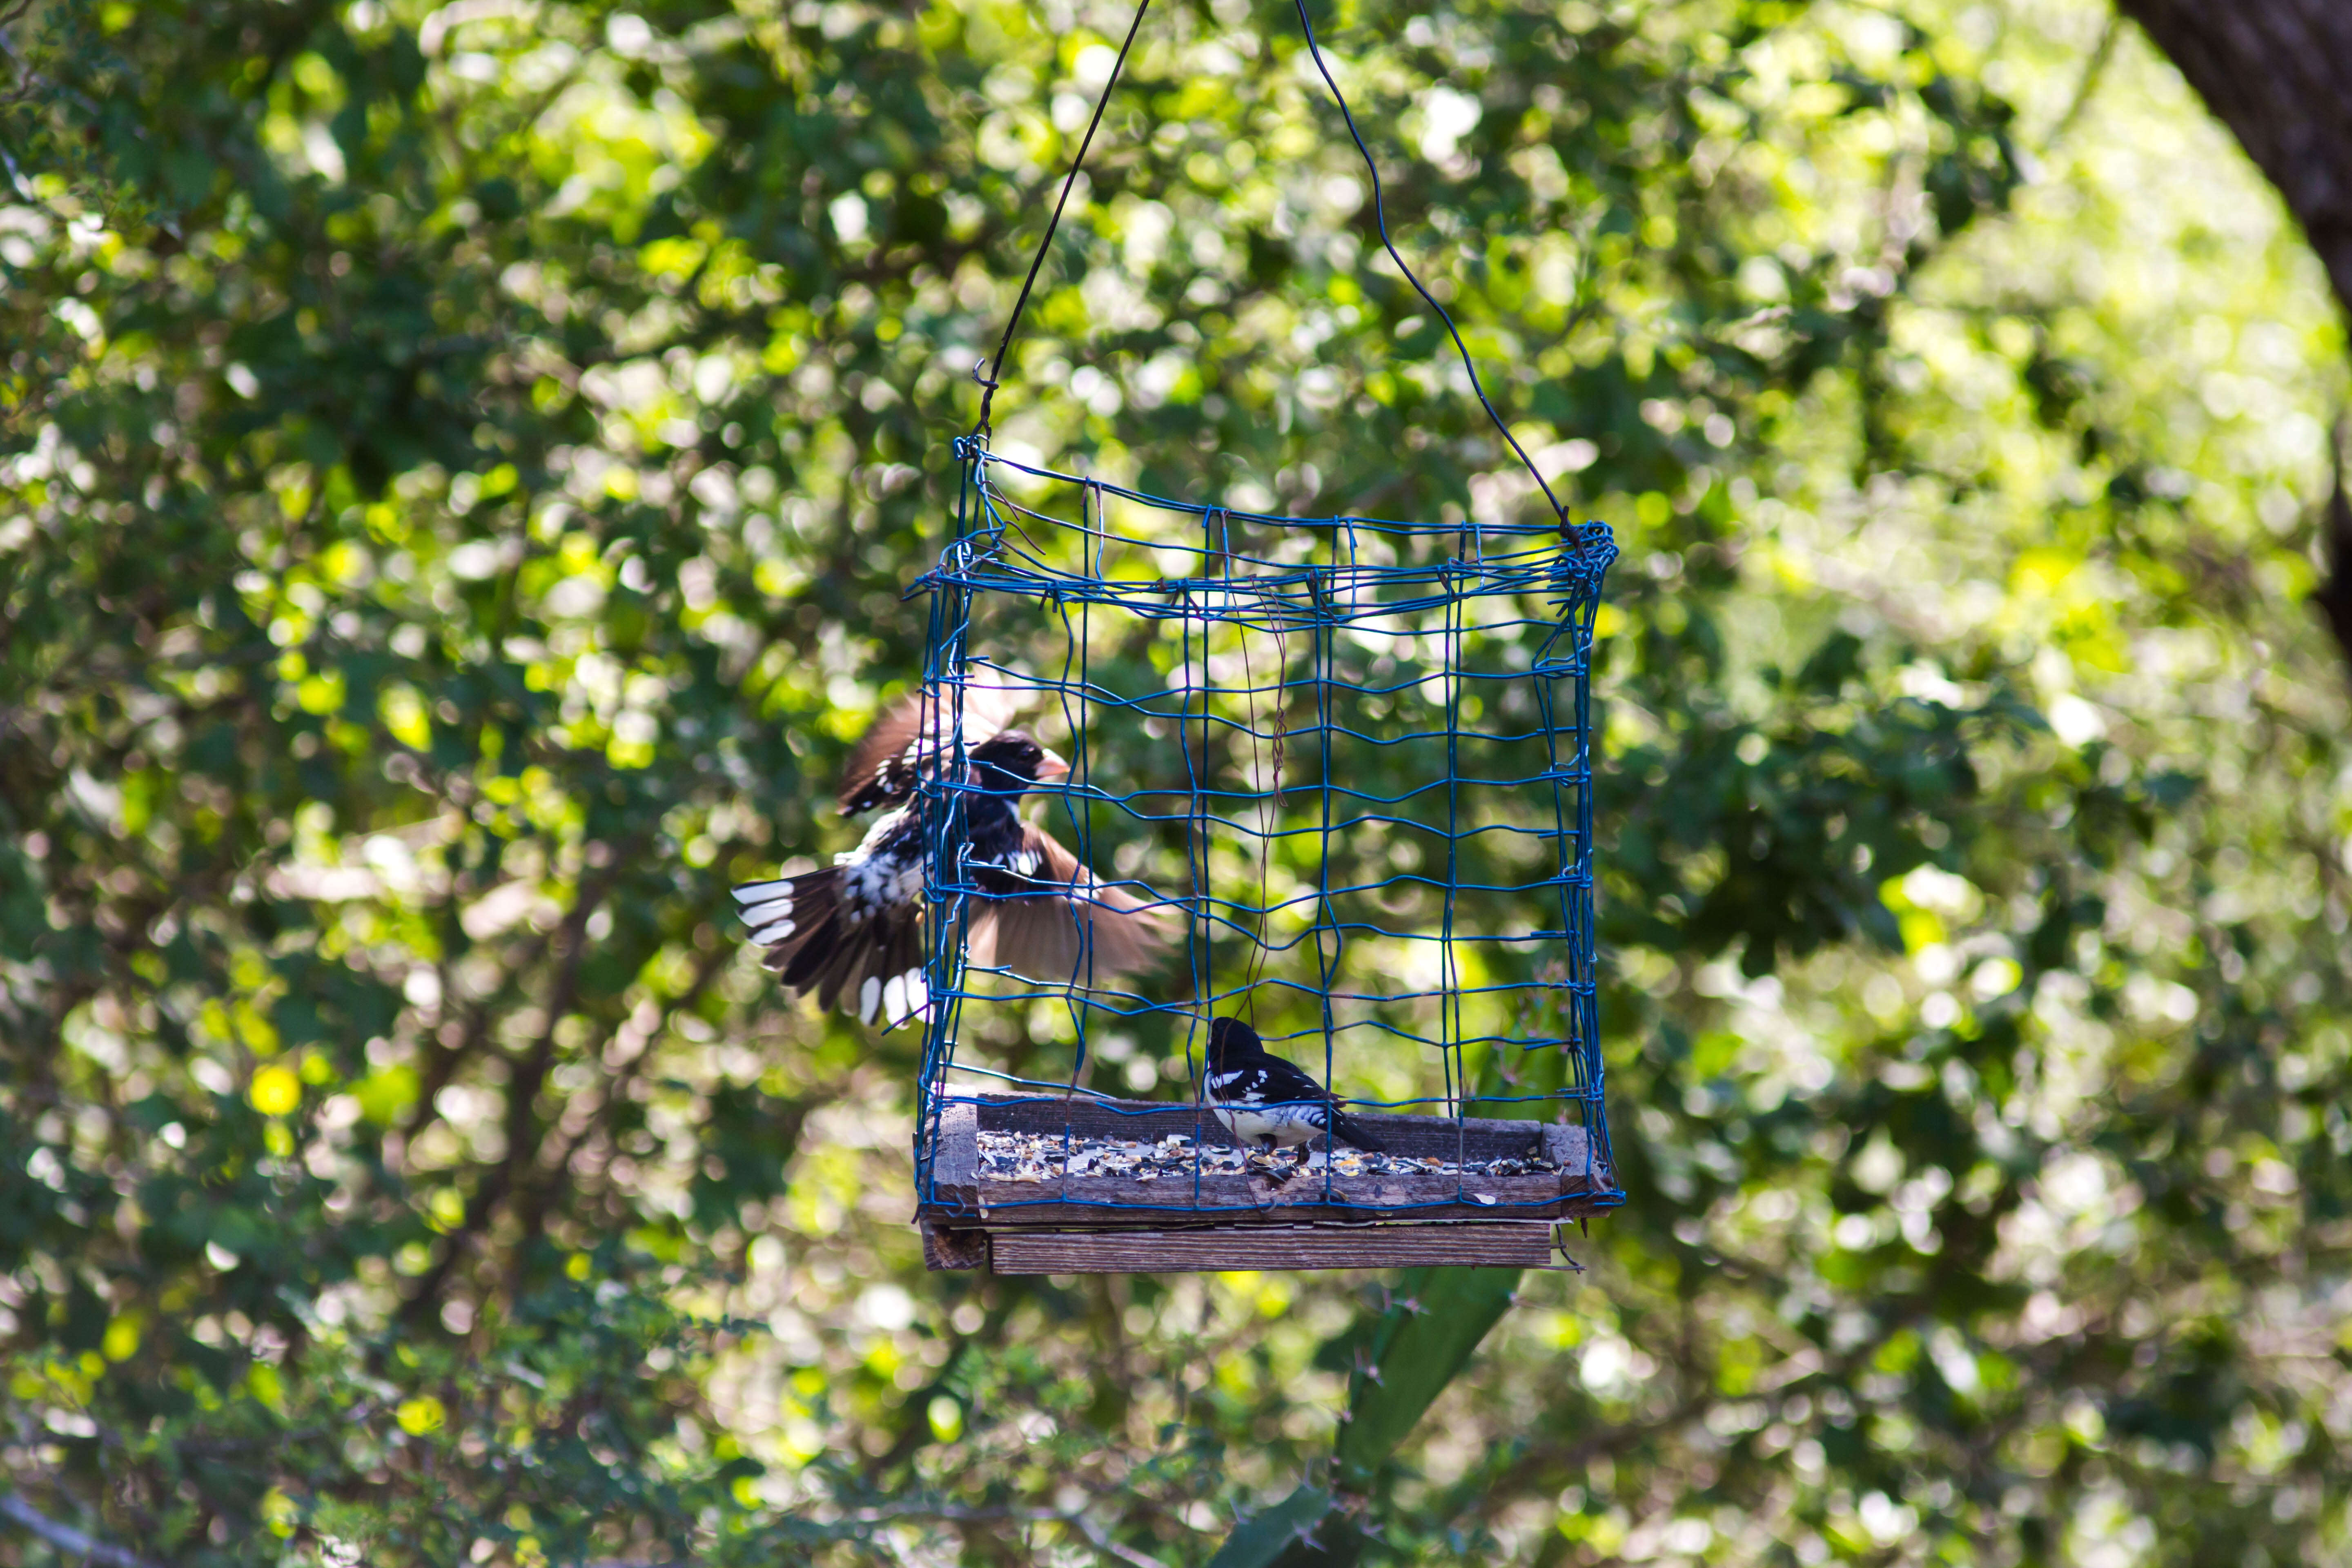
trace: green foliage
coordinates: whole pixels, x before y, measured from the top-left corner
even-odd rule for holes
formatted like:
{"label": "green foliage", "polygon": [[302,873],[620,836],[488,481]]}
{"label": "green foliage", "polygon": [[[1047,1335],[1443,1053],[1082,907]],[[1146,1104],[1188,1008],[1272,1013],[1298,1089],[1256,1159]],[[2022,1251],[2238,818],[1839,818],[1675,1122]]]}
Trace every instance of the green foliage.
{"label": "green foliage", "polygon": [[[1352,6],[1317,20],[1383,166],[1391,227],[1453,309],[1517,433],[1627,551],[1601,624],[1603,1015],[1624,1210],[1593,1227],[1581,1281],[1464,1276],[1380,1290],[1330,1277],[1025,1280],[926,1276],[906,1223],[912,1044],[786,1008],[726,924],[727,884],[855,838],[821,802],[850,739],[911,673],[921,628],[900,594],[939,540],[945,456],[1126,13],[1052,5],[277,3],[37,4],[9,21],[0,227],[0,1464],[18,1498],[56,1521],[173,1563],[979,1561],[1293,1551],[1295,1525],[1367,1562],[2322,1562],[2347,1542],[2341,1292],[2352,1200],[2346,711],[2340,672],[2300,608],[2343,347],[2315,266],[2180,87],[2126,40],[2079,114],[2072,100],[2105,12],[2069,4]],[[1538,505],[1465,392],[1437,327],[1364,238],[1366,186],[1279,5],[1157,7],[999,395],[999,444],[1146,488],[1296,511],[1503,518]],[[1131,1086],[1180,1075],[1165,1039],[1097,1042]],[[1036,658],[1060,631],[1006,626],[999,653]],[[0,1563],[63,1560],[21,1534]]]}
{"label": "green foliage", "polygon": [[[1387,1463],[1438,1396],[1466,1366],[1479,1343],[1515,1301],[1520,1269],[1423,1267],[1405,1270],[1377,1312],[1368,1310],[1348,1331],[1325,1343],[1316,1364],[1349,1377],[1346,1419],[1334,1446],[1331,1489],[1304,1484],[1287,1499],[1241,1524],[1212,1560],[1212,1568],[1244,1568],[1355,1562],[1367,1549],[1366,1518],[1385,1501]],[[1384,1539],[1391,1550],[1412,1554],[1407,1541]]]}
{"label": "green foliage", "polygon": [[1333,1342],[1332,1350],[1347,1349],[1350,1381],[1349,1419],[1336,1446],[1337,1482],[1353,1491],[1365,1487],[1413,1428],[1436,1397],[1466,1363],[1479,1342],[1513,1301],[1519,1270],[1486,1268],[1405,1269],[1389,1303],[1354,1339]]}
{"label": "green foliage", "polygon": [[1322,1489],[1303,1485],[1282,1501],[1261,1510],[1239,1526],[1210,1561],[1212,1568],[1268,1568],[1276,1563],[1326,1560],[1336,1551],[1345,1551],[1337,1538],[1346,1527],[1343,1520],[1332,1516],[1333,1497]]}

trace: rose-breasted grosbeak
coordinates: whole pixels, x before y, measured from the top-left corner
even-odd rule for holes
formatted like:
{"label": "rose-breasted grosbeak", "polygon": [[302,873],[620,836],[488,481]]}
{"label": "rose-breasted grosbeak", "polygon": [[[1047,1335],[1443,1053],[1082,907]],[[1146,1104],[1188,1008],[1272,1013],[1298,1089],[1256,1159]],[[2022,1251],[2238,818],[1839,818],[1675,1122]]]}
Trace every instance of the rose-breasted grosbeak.
{"label": "rose-breasted grosbeak", "polygon": [[1363,1149],[1379,1152],[1385,1146],[1359,1121],[1340,1110],[1339,1101],[1308,1075],[1286,1060],[1267,1054],[1255,1030],[1237,1017],[1213,1019],[1207,1051],[1206,1095],[1213,1115],[1236,1137],[1267,1149],[1297,1146],[1313,1142],[1328,1131]]}
{"label": "rose-breasted grosbeak", "polygon": [[[845,813],[887,806],[856,848],[836,857],[835,866],[732,889],[753,940],[769,950],[762,962],[797,993],[815,992],[822,1008],[845,1001],[862,1021],[888,1027],[929,1016],[921,937],[924,868],[921,814],[913,802],[917,778],[950,743],[950,721],[937,705],[915,697],[886,715],[856,749],[838,799]],[[1001,729],[1018,703],[1005,688],[975,686],[966,691],[962,724],[968,766],[963,816],[964,865],[980,896],[971,902],[966,961],[977,967],[1002,966],[1039,983],[1089,984],[1098,976],[1143,969],[1158,958],[1168,941],[1161,912],[1120,889],[1102,886],[1066,847],[1016,815],[1020,796],[1032,786],[1066,777],[1068,764],[1023,731]]]}

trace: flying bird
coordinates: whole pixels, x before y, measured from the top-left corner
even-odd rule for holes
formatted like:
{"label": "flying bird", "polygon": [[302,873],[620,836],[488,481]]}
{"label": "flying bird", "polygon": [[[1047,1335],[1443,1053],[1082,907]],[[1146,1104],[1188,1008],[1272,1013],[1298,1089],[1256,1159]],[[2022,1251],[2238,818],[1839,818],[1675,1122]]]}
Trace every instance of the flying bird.
{"label": "flying bird", "polygon": [[[918,778],[950,753],[957,726],[949,703],[917,694],[885,715],[855,749],[837,799],[845,814],[884,808],[856,848],[837,856],[834,866],[732,889],[753,942],[768,949],[762,962],[797,993],[814,993],[824,1009],[845,1004],[863,1022],[891,1027],[930,1016],[922,938],[925,852],[922,815],[914,798]],[[1168,944],[1161,911],[1120,889],[1104,886],[1058,840],[1017,815],[1024,793],[1068,776],[1068,764],[1022,730],[1003,728],[1019,709],[1018,693],[1007,687],[975,683],[965,691],[961,729],[966,751],[962,858],[974,888],[967,942],[967,963],[981,967],[1003,966],[1038,982],[1085,984],[1103,976],[1149,968]]]}
{"label": "flying bird", "polygon": [[[929,694],[916,691],[898,702],[870,727],[854,749],[837,795],[837,803],[845,816],[909,803],[924,767],[933,759],[951,752],[958,726],[957,702],[949,689]],[[961,685],[961,731],[968,753],[1005,729],[1023,707],[1027,689],[1009,683],[1000,672],[985,669]]]}
{"label": "flying bird", "polygon": [[1213,1021],[1207,1052],[1206,1094],[1212,1114],[1237,1138],[1268,1150],[1307,1144],[1328,1132],[1365,1150],[1381,1152],[1385,1146],[1359,1121],[1341,1110],[1338,1100],[1315,1079],[1290,1062],[1267,1053],[1255,1031],[1240,1018],[1222,1017]]}

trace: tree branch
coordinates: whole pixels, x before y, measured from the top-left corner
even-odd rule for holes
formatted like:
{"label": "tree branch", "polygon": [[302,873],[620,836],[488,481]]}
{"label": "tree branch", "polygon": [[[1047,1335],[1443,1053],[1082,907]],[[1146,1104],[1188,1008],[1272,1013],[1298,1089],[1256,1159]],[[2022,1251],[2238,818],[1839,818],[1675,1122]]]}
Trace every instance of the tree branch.
{"label": "tree branch", "polygon": [[2068,105],[2043,139],[2041,150],[2046,154],[2066,136],[2086,108],[2102,81],[2112,57],[2122,26],[2120,16],[2110,16],[2090,55]]}
{"label": "tree branch", "polygon": [[578,1001],[578,975],[590,942],[585,928],[619,878],[615,871],[581,887],[574,907],[560,928],[566,943],[549,997],[543,1031],[527,1059],[515,1067],[505,1088],[507,1147],[502,1160],[476,1185],[462,1219],[447,1237],[445,1249],[399,1311],[405,1325],[417,1324],[435,1310],[445,1284],[509,1193],[520,1170],[538,1149],[536,1100],[554,1060],[560,1026]]}
{"label": "tree branch", "polygon": [[162,1568],[157,1564],[121,1547],[108,1544],[37,1511],[17,1492],[0,1493],[0,1516],[16,1523],[61,1552],[81,1558],[85,1563],[100,1568]]}
{"label": "tree branch", "polygon": [[[850,1524],[878,1524],[899,1521],[934,1520],[957,1523],[1055,1523],[1073,1528],[1098,1552],[1129,1568],[1167,1568],[1167,1563],[1113,1540],[1102,1526],[1082,1512],[1043,1509],[973,1508],[947,1503],[923,1504],[887,1505],[846,1511],[837,1522]],[[686,1562],[653,1559],[600,1559],[581,1563],[576,1568],[690,1568]]]}

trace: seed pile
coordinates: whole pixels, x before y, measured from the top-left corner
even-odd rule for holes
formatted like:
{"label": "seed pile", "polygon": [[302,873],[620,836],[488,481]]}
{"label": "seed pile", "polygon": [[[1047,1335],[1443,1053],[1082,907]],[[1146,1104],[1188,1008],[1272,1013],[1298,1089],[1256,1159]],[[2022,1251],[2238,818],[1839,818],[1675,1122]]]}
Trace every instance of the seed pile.
{"label": "seed pile", "polygon": [[[1297,1151],[1272,1153],[1216,1143],[1197,1146],[1191,1137],[1173,1133],[1157,1141],[983,1131],[977,1135],[981,1178],[1022,1183],[1053,1183],[1066,1174],[1076,1177],[1127,1176],[1139,1184],[1191,1177],[1197,1163],[1202,1175],[1289,1173],[1300,1164]],[[1458,1163],[1448,1159],[1370,1152],[1342,1144],[1331,1154],[1331,1168],[1337,1175],[1475,1175],[1503,1177],[1552,1173],[1559,1168],[1551,1161],[1533,1154]],[[1309,1169],[1322,1169],[1326,1156],[1320,1148],[1307,1151],[1305,1163]]]}

